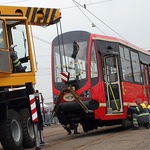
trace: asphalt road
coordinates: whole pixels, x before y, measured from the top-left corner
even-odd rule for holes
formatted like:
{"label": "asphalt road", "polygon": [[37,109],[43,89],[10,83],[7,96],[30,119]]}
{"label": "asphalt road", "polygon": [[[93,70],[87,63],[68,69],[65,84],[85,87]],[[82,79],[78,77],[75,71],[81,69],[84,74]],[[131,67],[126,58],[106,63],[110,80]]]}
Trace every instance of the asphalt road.
{"label": "asphalt road", "polygon": [[146,129],[142,127],[138,130],[126,129],[126,130],[122,128],[122,126],[101,127],[97,130],[89,131],[91,132],[85,133],[83,132],[81,127],[79,127],[79,131],[81,133],[76,135],[72,134],[68,136],[66,131],[59,125],[52,125],[54,126],[46,127],[44,129],[44,141],[49,145],[43,146],[40,147],[44,150],[150,150],[149,146],[150,142],[150,129]]}
{"label": "asphalt road", "polygon": [[[68,135],[66,131],[60,126],[62,125],[52,125],[54,126],[50,126],[44,127],[43,133],[44,135],[44,142],[47,143],[43,146],[39,147],[43,150],[150,150],[149,146],[150,142],[150,129],[146,129],[142,127],[138,130],[126,129],[126,130],[121,127],[122,126],[101,127],[97,130],[93,130],[88,132],[88,133],[83,132],[81,126],[79,126],[79,130],[80,134],[74,134]],[[29,150],[33,150],[36,148],[31,148],[33,149],[27,149]],[[2,148],[0,148],[0,150],[2,150]]]}

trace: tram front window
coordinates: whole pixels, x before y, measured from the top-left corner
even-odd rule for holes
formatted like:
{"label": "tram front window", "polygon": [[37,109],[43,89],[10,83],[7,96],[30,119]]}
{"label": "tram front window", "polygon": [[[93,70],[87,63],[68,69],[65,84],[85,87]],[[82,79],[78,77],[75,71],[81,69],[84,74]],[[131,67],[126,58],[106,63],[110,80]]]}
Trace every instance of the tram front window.
{"label": "tram front window", "polygon": [[69,81],[78,79],[79,80],[85,79],[87,76],[86,70],[87,54],[87,42],[81,42],[73,41],[73,42],[58,46],[59,45],[54,45],[53,49],[54,51],[54,81],[57,82],[61,82],[60,74],[61,72],[65,72],[67,70],[70,74],[70,76]]}

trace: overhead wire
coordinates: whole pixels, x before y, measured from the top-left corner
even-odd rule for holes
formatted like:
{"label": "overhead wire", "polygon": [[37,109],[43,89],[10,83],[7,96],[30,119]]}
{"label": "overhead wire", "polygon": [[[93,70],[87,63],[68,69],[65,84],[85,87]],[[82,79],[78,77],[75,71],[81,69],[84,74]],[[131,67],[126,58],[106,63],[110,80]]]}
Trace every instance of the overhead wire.
{"label": "overhead wire", "polygon": [[[103,1],[90,3],[85,4],[88,5],[92,5],[96,4],[103,3],[111,1],[114,1],[112,0],[105,0]],[[78,6],[68,6],[70,7],[59,8],[62,10],[63,9],[67,9],[76,8]]]}
{"label": "overhead wire", "polygon": [[[96,24],[93,24],[92,20],[84,13],[78,5],[76,5],[80,10],[86,17],[92,24],[94,26]],[[96,26],[95,26],[97,29],[105,35],[105,33]],[[73,1],[74,1],[75,0],[73,0]]]}
{"label": "overhead wire", "polygon": [[50,42],[40,37],[33,35],[33,38],[38,40],[49,45],[52,44]]}
{"label": "overhead wire", "polygon": [[92,4],[91,0],[89,0],[91,4]]}
{"label": "overhead wire", "polygon": [[101,3],[109,2],[110,1],[114,1],[112,0],[105,0],[98,2],[91,2],[91,0],[89,0],[91,3],[85,5],[93,5]]}
{"label": "overhead wire", "polygon": [[[123,39],[128,42],[128,40],[126,39],[116,31],[113,29],[107,24],[99,18],[86,8],[85,8],[85,4],[84,6],[77,2],[78,1],[72,0],[75,4],[77,6],[78,6],[79,9],[79,6],[85,9],[86,9],[86,11],[87,11],[97,19],[103,24],[115,33]],[[82,10],[81,12],[83,12]],[[80,8],[80,10],[81,10],[81,9]],[[85,14],[85,13],[84,12],[84,14]],[[87,15],[86,14],[86,16],[87,16]]]}

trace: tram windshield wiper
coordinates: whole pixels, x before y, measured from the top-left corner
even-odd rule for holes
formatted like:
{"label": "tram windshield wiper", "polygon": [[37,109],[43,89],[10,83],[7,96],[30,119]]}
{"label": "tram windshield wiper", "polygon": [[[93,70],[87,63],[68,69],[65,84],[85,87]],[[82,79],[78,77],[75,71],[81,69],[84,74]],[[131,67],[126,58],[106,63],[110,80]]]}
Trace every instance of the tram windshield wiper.
{"label": "tram windshield wiper", "polygon": [[79,49],[79,44],[78,46],[77,42],[74,41],[73,44],[73,52],[71,56],[72,58],[76,59],[76,57],[78,53]]}

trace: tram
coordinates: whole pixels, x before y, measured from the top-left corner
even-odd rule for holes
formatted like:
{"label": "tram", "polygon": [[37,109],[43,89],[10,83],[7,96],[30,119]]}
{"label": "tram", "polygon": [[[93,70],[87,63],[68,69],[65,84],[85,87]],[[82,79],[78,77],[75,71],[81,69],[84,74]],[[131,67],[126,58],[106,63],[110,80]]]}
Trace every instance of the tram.
{"label": "tram", "polygon": [[123,125],[123,127],[127,127],[132,124],[129,111],[128,110],[128,105],[135,107],[135,99],[139,97],[143,101],[147,100],[150,104],[150,57],[150,52],[136,46],[124,40],[118,38],[90,33],[86,31],[70,31],[57,36],[52,42],[52,79],[53,100],[55,105],[54,109],[54,113],[58,118],[61,124],[65,125],[73,123],[79,123],[82,125],[84,132],[95,129],[102,126],[109,126],[119,124]]}

